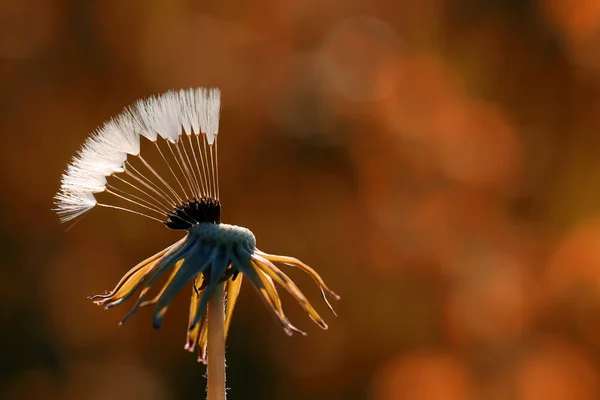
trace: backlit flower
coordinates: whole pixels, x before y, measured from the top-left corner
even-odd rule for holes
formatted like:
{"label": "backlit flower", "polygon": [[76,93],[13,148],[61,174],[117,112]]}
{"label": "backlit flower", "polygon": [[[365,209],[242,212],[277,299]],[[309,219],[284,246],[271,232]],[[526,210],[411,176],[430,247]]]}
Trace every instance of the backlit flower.
{"label": "backlit flower", "polygon": [[[308,273],[316,282],[329,309],[334,312],[326,296],[337,298],[313,269],[295,258],[265,253],[257,249],[255,236],[246,228],[221,223],[221,205],[219,200],[217,147],[220,93],[217,89],[190,89],[141,100],[108,122],[88,139],[69,165],[62,179],[61,191],[56,195],[57,212],[63,222],[75,221],[96,205],[132,212],[161,222],[171,229],[188,231],[183,239],[143,261],[127,272],[111,292],[91,297],[93,301],[107,309],[122,304],[137,293],[137,299],[122,323],[140,307],[154,305],[154,328],[159,327],[175,295],[187,286],[191,286],[191,304],[185,349],[192,351],[198,344],[200,361],[206,362],[207,332],[207,306],[220,284],[225,286],[225,335],[229,327],[243,277],[251,282],[268,308],[287,334],[304,333],[292,325],[285,315],[275,284],[280,285],[291,294],[308,314],[321,328],[326,329],[327,325],[296,285],[277,265],[296,267]],[[160,164],[141,158],[141,137],[145,138]],[[169,276],[156,295],[149,296],[149,292],[162,276]],[[109,197],[110,203],[97,200],[100,195]]]}

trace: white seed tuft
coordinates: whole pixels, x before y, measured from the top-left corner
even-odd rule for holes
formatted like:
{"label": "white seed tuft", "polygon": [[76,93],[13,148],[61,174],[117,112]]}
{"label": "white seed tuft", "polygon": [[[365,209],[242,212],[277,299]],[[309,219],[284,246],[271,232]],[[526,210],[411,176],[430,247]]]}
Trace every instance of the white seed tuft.
{"label": "white seed tuft", "polygon": [[93,194],[106,190],[106,178],[116,172],[123,172],[128,155],[140,155],[140,135],[154,142],[159,137],[176,144],[184,131],[187,135],[204,133],[209,144],[214,143],[214,137],[218,132],[220,105],[220,89],[191,88],[186,90],[170,91],[160,95],[139,100],[127,108],[120,114],[108,121],[91,135],[71,161],[62,177],[60,190],[55,197],[57,206],[56,210],[62,222],[69,221],[83,214],[97,204]]}
{"label": "white seed tuft", "polygon": [[201,103],[201,107],[198,108],[204,111],[200,113],[200,130],[207,135],[206,136],[208,144],[213,145],[215,136],[218,134],[219,124],[219,119],[221,102],[220,97],[220,89],[200,89],[200,91],[196,93],[196,104]]}
{"label": "white seed tuft", "polygon": [[55,197],[57,207],[56,210],[61,222],[65,223],[74,219],[85,213],[91,209],[96,205],[96,200],[92,193],[84,191],[75,191],[68,189],[62,189]]}

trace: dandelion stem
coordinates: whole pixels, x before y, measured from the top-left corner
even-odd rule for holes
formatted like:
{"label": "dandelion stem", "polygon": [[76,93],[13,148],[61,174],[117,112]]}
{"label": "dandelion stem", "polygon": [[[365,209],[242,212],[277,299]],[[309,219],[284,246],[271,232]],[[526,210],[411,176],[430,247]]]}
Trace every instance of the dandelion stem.
{"label": "dandelion stem", "polygon": [[208,393],[207,400],[225,400],[226,396],[225,391],[225,345],[224,322],[224,283],[219,285],[208,305],[208,349]]}

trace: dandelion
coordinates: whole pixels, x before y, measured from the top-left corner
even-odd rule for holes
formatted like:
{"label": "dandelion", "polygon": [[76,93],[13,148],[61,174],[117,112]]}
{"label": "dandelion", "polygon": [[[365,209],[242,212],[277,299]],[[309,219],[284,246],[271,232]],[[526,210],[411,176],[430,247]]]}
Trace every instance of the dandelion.
{"label": "dandelion", "polygon": [[[296,267],[311,276],[317,284],[328,307],[335,314],[327,296],[339,299],[314,270],[296,258],[265,253],[257,249],[255,236],[247,228],[221,223],[221,204],[219,198],[218,157],[217,147],[220,109],[220,90],[200,88],[168,92],[159,96],[140,100],[106,123],[88,138],[63,174],[59,193],[55,196],[57,212],[62,222],[75,223],[94,207],[99,206],[130,212],[160,222],[170,229],[186,231],[186,235],[179,241],[141,262],[125,274],[112,291],[91,297],[94,302],[108,309],[122,304],[139,292],[130,312],[122,319],[121,324],[141,307],[154,305],[153,326],[159,328],[174,296],[187,286],[191,286],[191,302],[185,349],[191,351],[198,348],[200,362],[208,363],[209,399],[224,399],[224,344],[243,279],[248,279],[276,320],[288,335],[305,333],[292,325],[284,313],[275,283],[283,287],[321,328],[327,329],[327,325],[297,286],[277,265]],[[158,162],[146,160],[141,154],[142,145],[149,146]],[[149,298],[148,293],[160,278],[169,275],[154,297]],[[109,202],[99,200],[103,195]]]}

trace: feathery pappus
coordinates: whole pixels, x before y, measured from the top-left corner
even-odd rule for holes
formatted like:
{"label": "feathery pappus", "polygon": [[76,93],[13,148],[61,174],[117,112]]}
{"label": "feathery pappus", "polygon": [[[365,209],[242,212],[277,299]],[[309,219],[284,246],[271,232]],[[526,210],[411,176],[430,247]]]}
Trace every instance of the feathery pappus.
{"label": "feathery pappus", "polygon": [[[250,281],[267,307],[287,334],[305,333],[293,326],[285,315],[275,284],[282,285],[321,328],[326,329],[327,325],[297,286],[276,264],[295,267],[309,274],[319,287],[323,298],[330,310],[336,315],[326,296],[339,299],[326,285],[317,272],[296,258],[265,253],[257,249],[255,236],[247,228],[221,223],[221,204],[219,198],[218,157],[217,147],[221,101],[219,89],[197,88],[170,92],[138,101],[107,122],[89,137],[71,161],[62,177],[60,190],[55,197],[56,211],[61,221],[74,223],[96,206],[111,208],[134,213],[162,223],[169,229],[186,231],[186,235],[179,241],[141,262],[126,273],[111,292],[91,297],[94,302],[108,309],[122,304],[139,292],[136,302],[121,323],[142,307],[154,304],[153,325],[158,329],[174,296],[187,286],[192,286],[190,313],[185,348],[191,352],[198,345],[200,361],[206,363],[207,343],[207,305],[215,293],[224,293],[226,336],[244,276]],[[147,298],[151,289],[168,272],[167,280],[153,297]],[[154,159],[146,158],[153,151]],[[225,291],[217,291],[220,284]]]}

